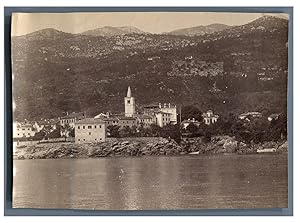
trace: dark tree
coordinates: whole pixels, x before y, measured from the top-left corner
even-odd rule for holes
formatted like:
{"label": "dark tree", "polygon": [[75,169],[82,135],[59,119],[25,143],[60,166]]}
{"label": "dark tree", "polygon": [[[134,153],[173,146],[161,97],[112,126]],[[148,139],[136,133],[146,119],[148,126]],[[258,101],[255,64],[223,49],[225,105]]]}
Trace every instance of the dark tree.
{"label": "dark tree", "polygon": [[163,127],[162,128],[161,132],[161,136],[165,138],[170,138],[174,139],[177,143],[179,143],[181,139],[180,132],[180,126],[179,124],[173,125],[169,124]]}
{"label": "dark tree", "polygon": [[187,126],[186,130],[190,133],[191,133],[192,138],[193,137],[197,135],[199,127],[198,129],[198,126],[193,123],[191,123]]}
{"label": "dark tree", "polygon": [[50,140],[52,138],[60,138],[61,137],[60,132],[60,130],[58,129],[53,130],[52,132],[50,132],[49,136]]}
{"label": "dark tree", "polygon": [[195,118],[195,120],[198,120],[196,121],[202,122],[203,118],[202,117],[202,113],[197,107],[190,105],[188,106],[186,106],[182,107],[181,113],[182,119],[183,120],[185,120]]}
{"label": "dark tree", "polygon": [[120,136],[119,132],[120,134],[119,128],[120,130],[120,126],[114,125],[109,125],[107,128],[108,132],[110,137],[116,137],[116,138],[120,137]]}

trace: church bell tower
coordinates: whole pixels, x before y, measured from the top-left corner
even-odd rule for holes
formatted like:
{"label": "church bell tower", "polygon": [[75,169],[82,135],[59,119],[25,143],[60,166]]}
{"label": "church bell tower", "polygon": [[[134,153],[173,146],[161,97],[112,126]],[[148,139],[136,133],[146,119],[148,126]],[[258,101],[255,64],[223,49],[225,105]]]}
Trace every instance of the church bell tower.
{"label": "church bell tower", "polygon": [[130,86],[128,87],[127,96],[124,98],[125,102],[125,116],[128,117],[133,117],[133,116],[135,113],[135,99],[133,96],[132,98]]}

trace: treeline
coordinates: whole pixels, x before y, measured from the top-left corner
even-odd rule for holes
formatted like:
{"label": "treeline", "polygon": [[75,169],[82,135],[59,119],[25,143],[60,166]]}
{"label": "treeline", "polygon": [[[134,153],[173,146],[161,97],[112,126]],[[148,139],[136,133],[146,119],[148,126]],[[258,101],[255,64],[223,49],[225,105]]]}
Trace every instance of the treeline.
{"label": "treeline", "polygon": [[202,124],[198,125],[191,123],[185,128],[181,125],[171,125],[171,124],[161,127],[153,124],[148,129],[143,126],[137,127],[130,127],[120,128],[120,126],[114,126],[112,125],[108,126],[108,137],[158,137],[171,138],[179,143],[183,137],[203,137],[204,142],[210,142],[212,137],[215,136],[222,135],[235,136],[236,140],[247,144],[254,143],[261,143],[269,141],[281,141],[287,139],[287,118],[286,114],[281,114],[277,120],[268,121],[266,117],[258,118],[247,117],[245,120],[239,120],[235,115],[230,115],[225,118],[220,117],[216,123],[209,125],[204,124],[201,116],[201,112],[192,106],[184,107],[182,116],[186,119],[195,118]]}
{"label": "treeline", "polygon": [[269,141],[279,141],[287,139],[287,115],[282,115],[276,120],[269,121],[265,118],[253,118],[249,117],[247,121],[240,120],[233,116],[225,119],[219,118],[217,122],[213,124],[209,125],[202,124],[198,126],[192,123],[183,131],[188,137],[203,137],[206,142],[210,141],[212,136],[221,135],[225,135],[234,136],[238,141],[243,142],[247,144],[254,143],[261,143]]}

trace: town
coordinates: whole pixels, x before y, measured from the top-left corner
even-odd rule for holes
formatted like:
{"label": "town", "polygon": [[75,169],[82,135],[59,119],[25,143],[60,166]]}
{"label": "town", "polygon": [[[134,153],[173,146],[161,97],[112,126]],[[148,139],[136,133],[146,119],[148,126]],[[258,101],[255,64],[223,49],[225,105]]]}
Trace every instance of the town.
{"label": "town", "polygon": [[[282,139],[286,138],[287,131],[284,125],[285,117],[281,118],[283,114],[272,114],[264,118],[262,113],[257,111],[246,112],[238,115],[236,119],[229,121],[221,118],[219,114],[215,114],[212,110],[202,113],[196,108],[192,106],[181,107],[170,103],[162,103],[146,105],[142,106],[142,110],[137,111],[135,98],[131,90],[129,85],[124,100],[124,113],[114,114],[107,112],[103,112],[93,117],[86,117],[85,112],[74,112],[68,113],[64,116],[53,119],[46,119],[38,121],[27,121],[14,123],[13,130],[13,138],[15,142],[31,142],[35,141],[39,143],[56,142],[95,143],[105,142],[109,138],[142,137],[160,137],[171,138],[180,143],[181,138],[196,137],[202,136],[210,139],[214,135],[228,135],[230,132],[242,141],[257,141],[257,138],[262,137],[255,124],[257,120],[261,120],[259,125],[267,127],[274,126],[274,134],[272,134],[263,129],[264,135],[269,137],[275,134],[271,140],[275,138]],[[256,131],[255,136],[249,136],[249,128]],[[278,124],[280,119],[282,119],[283,127]],[[264,141],[269,141],[266,139],[260,139]]]}

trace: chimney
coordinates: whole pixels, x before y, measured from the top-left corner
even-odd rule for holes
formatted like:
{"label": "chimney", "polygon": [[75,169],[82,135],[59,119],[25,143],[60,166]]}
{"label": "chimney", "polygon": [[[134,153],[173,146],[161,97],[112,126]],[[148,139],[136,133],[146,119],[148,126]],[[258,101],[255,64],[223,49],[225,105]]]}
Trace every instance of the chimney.
{"label": "chimney", "polygon": [[160,102],[159,104],[159,108],[163,107],[162,106]]}
{"label": "chimney", "polygon": [[171,104],[169,102],[169,108],[171,108]]}

